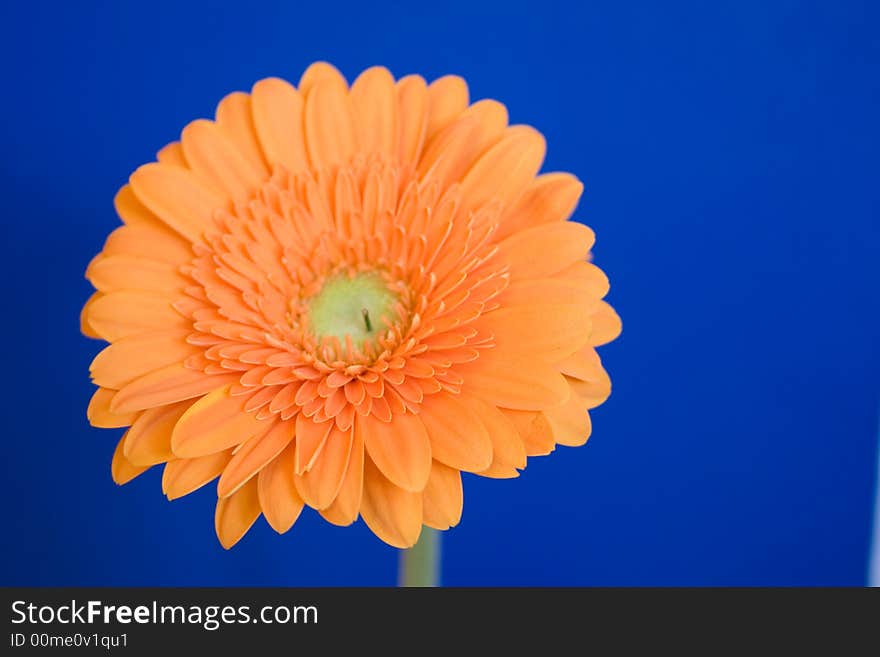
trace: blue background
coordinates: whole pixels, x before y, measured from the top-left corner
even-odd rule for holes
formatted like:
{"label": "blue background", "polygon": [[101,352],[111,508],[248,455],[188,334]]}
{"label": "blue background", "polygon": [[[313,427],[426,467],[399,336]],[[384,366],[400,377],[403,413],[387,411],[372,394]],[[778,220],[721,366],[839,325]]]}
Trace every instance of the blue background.
{"label": "blue background", "polygon": [[878,304],[878,145],[880,43],[877,10],[859,2],[469,3],[214,3],[149,2],[70,3],[4,2],[0,14],[0,197],[3,232],[3,534],[0,540],[0,584],[67,585],[392,585],[398,553],[374,538],[362,524],[341,530],[306,512],[292,532],[279,538],[262,520],[233,551],[222,551],[213,532],[214,487],[170,504],[161,495],[158,468],[120,489],[111,482],[108,463],[119,432],[91,429],[85,419],[89,362],[100,346],[78,334],[78,311],[91,290],[82,271],[116,224],[111,198],[130,173],[195,117],[211,116],[220,97],[270,74],[296,80],[310,61],[327,58],[351,78],[368,65],[385,64],[397,75],[461,73],[470,83],[473,98],[492,97],[506,102],[513,122],[534,124],[547,135],[549,149],[545,170],[572,170],[587,187],[576,217],[596,228],[596,260],[612,277],[611,300],[624,318],[624,336],[602,352],[615,384],[611,400],[594,413],[594,435],[587,447],[532,460],[523,477],[508,482],[466,477],[464,521],[444,536],[446,584],[652,585],[861,584],[865,579],[871,520],[880,374]]}

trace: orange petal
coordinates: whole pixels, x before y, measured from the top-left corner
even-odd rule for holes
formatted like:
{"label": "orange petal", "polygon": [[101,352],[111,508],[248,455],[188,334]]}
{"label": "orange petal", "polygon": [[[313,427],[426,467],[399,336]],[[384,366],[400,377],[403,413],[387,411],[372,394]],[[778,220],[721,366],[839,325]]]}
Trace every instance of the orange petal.
{"label": "orange petal", "polygon": [[252,107],[254,124],[262,150],[269,165],[282,164],[288,171],[296,173],[308,167],[302,124],[304,102],[301,94],[291,85],[285,81],[277,78],[267,78],[256,83],[252,90]]}
{"label": "orange petal", "polygon": [[620,335],[622,328],[622,323],[620,318],[611,306],[606,301],[599,301],[596,309],[592,317],[592,330],[589,343],[594,346],[600,346],[612,341]]}
{"label": "orange petal", "polygon": [[591,346],[586,346],[562,360],[558,364],[561,372],[566,375],[585,381],[601,381],[607,377],[595,348]]}
{"label": "orange petal", "polygon": [[[483,99],[472,104],[461,114],[460,119],[471,117],[475,119],[479,127],[478,132],[479,136],[475,151],[475,156],[482,155],[501,140],[509,131],[507,130],[509,117],[506,106],[494,99]],[[528,128],[525,126],[515,126],[510,129],[515,131]]]}
{"label": "orange petal", "polygon": [[215,114],[216,123],[224,134],[235,146],[262,178],[268,177],[269,173],[259,142],[254,124],[251,99],[248,94],[241,92],[233,92],[224,97],[218,105]]}
{"label": "orange petal", "polygon": [[426,82],[421,76],[411,75],[398,80],[397,87],[399,136],[398,155],[398,160],[404,164],[416,165],[424,144],[427,127],[429,99]]}
{"label": "orange petal", "polygon": [[496,239],[503,239],[519,231],[535,226],[551,222],[561,222],[569,219],[577,205],[583,190],[583,184],[573,175],[566,173],[549,173],[538,176],[530,183],[521,197],[503,215],[496,235]]}
{"label": "orange petal", "polygon": [[206,183],[232,200],[247,200],[262,182],[263,176],[259,169],[255,168],[215,123],[201,118],[190,123],[182,131],[181,140],[186,158],[192,170]]}
{"label": "orange petal", "polygon": [[382,153],[392,157],[397,151],[398,120],[397,113],[397,97],[393,76],[386,68],[377,66],[365,70],[352,85],[350,94],[357,119],[359,149],[365,153]]}
{"label": "orange petal", "polygon": [[528,126],[515,126],[507,130],[503,138],[484,154],[480,158],[467,173],[462,182],[462,207],[478,208],[491,200],[497,200],[506,206],[521,196],[540,168],[546,151],[546,143],[544,138],[539,132]]}
{"label": "orange petal", "polygon": [[590,262],[576,262],[569,267],[561,271],[555,275],[553,280],[576,286],[583,289],[594,299],[600,299],[608,293],[610,287],[608,279],[604,272],[598,267]]}
{"label": "orange petal", "polygon": [[124,456],[123,447],[126,437],[124,434],[114,452],[111,463],[111,475],[114,482],[118,485],[124,485],[150,468],[148,466],[135,466]]}
{"label": "orange petal", "polygon": [[602,377],[595,381],[584,381],[573,378],[567,378],[572,390],[573,394],[577,395],[587,409],[595,408],[605,402],[610,395],[611,391],[611,381],[607,374],[602,370]]}
{"label": "orange petal", "polygon": [[296,476],[295,481],[297,489],[304,501],[311,507],[317,509],[325,509],[333,503],[343,483],[348,466],[352,447],[352,428],[342,431],[334,424],[327,438],[326,443],[311,468],[301,475]]}
{"label": "orange petal", "polygon": [[460,472],[434,460],[429,479],[423,493],[423,524],[438,530],[445,530],[458,524],[461,517],[463,505],[463,492]]}
{"label": "orange petal", "polygon": [[536,456],[548,454],[554,450],[555,446],[552,429],[549,422],[543,413],[508,409],[501,409],[504,414],[511,420],[516,427],[525,447],[528,456]]}
{"label": "orange petal", "polygon": [[201,371],[190,369],[179,363],[175,363],[138,378],[124,386],[114,397],[111,403],[111,410],[115,413],[123,413],[155,407],[197,397],[222,387],[237,379],[236,375],[208,375]]}
{"label": "orange petal", "polygon": [[176,363],[181,363],[189,356],[197,352],[198,348],[186,342],[187,330],[172,330],[141,334],[122,338],[107,347],[97,355],[90,365],[91,376],[96,384],[118,390],[133,380],[158,369]]}
{"label": "orange petal", "polygon": [[113,231],[107,238],[102,252],[104,256],[121,255],[148,258],[177,265],[189,262],[193,257],[192,247],[185,239],[163,224],[156,226],[139,225],[122,226]]}
{"label": "orange petal", "polygon": [[577,281],[572,281],[561,278],[538,278],[516,281],[511,284],[495,298],[501,307],[540,304],[573,304],[589,308],[590,312],[594,309],[599,296],[594,294],[594,290],[587,285]]}
{"label": "orange petal", "polygon": [[362,437],[359,432],[353,431],[351,452],[345,474],[340,488],[332,504],[325,509],[320,510],[321,515],[331,523],[341,526],[347,526],[354,522],[359,514],[362,500],[365,451]]}
{"label": "orange petal", "polygon": [[431,443],[424,425],[418,416],[409,414],[398,414],[393,416],[390,422],[383,422],[374,416],[358,416],[357,430],[362,433],[367,453],[378,468],[393,484],[409,491],[418,492],[423,489],[430,473],[431,465]]}
{"label": "orange petal", "polygon": [[330,78],[317,82],[306,99],[304,121],[307,153],[313,168],[343,164],[347,164],[357,149],[357,138],[351,100],[344,85]]}
{"label": "orange petal", "polygon": [[171,448],[171,437],[174,426],[189,406],[187,401],[143,411],[128,431],[124,447],[124,454],[131,463],[141,466],[149,466],[168,461],[174,458]]}
{"label": "orange petal", "polygon": [[218,538],[222,546],[227,550],[235,545],[244,535],[260,515],[260,505],[257,490],[257,480],[251,480],[229,497],[218,499],[215,514],[215,527]]}
{"label": "orange petal", "polygon": [[203,486],[219,476],[232,457],[232,448],[226,451],[195,458],[177,459],[167,462],[163,471],[162,484],[162,490],[170,501],[184,496]]}
{"label": "orange petal", "polygon": [[179,142],[171,142],[157,152],[157,160],[163,164],[168,164],[185,168],[190,168],[186,161],[182,146]]}
{"label": "orange petal", "polygon": [[585,404],[576,394],[572,394],[568,402],[557,408],[551,409],[544,412],[551,429],[554,440],[558,444],[572,447],[584,445],[591,434],[591,421]]}
{"label": "orange petal", "polygon": [[464,111],[458,119],[429,143],[421,160],[418,170],[419,174],[427,180],[434,180],[443,187],[461,180],[476,161],[503,137],[507,124],[507,110],[502,104],[492,100],[481,100]]}
{"label": "orange petal", "polygon": [[89,314],[95,301],[103,296],[103,294],[99,292],[94,292],[84,305],[80,314],[80,329],[83,335],[90,338],[97,339],[101,339],[101,337],[91,326],[89,322]]}
{"label": "orange petal", "polygon": [[460,177],[467,169],[476,155],[474,151],[474,138],[477,132],[477,120],[473,118],[457,120],[434,137],[426,146],[419,160],[417,171],[418,177],[425,183],[433,180],[441,190],[458,181]]}
{"label": "orange petal", "polygon": [[418,417],[423,423],[430,439],[431,453],[434,459],[459,470],[478,472],[488,467],[492,461],[492,443],[486,428],[474,407],[466,403],[458,396],[443,391],[426,397],[420,408]]}
{"label": "orange petal", "polygon": [[113,413],[110,409],[110,404],[117,391],[99,387],[93,395],[87,409],[87,417],[91,425],[100,428],[116,428],[128,426],[132,424],[138,416],[138,412],[118,413]]}
{"label": "orange petal", "polygon": [[215,211],[226,206],[228,199],[200,182],[199,178],[190,170],[175,166],[155,163],[140,166],[129,179],[133,189],[139,200],[169,226],[192,242],[199,241],[204,231],[213,225],[212,218]]}
{"label": "orange petal", "polygon": [[114,206],[119,217],[127,225],[137,225],[150,227],[154,228],[163,225],[160,220],[141,203],[137,198],[129,184],[126,184],[119,190],[114,198]]}
{"label": "orange petal", "polygon": [[334,423],[330,420],[319,424],[301,413],[296,416],[296,444],[295,473],[301,474],[311,468],[324,445]]}
{"label": "orange petal", "polygon": [[278,457],[261,470],[258,476],[258,494],[260,506],[267,521],[274,530],[279,533],[284,533],[292,527],[302,511],[304,504],[297,491],[294,482],[294,470],[293,465],[295,449],[291,444],[280,453]]}
{"label": "orange petal", "polygon": [[527,456],[524,445],[516,428],[512,421],[495,406],[475,397],[462,398],[477,412],[491,439],[493,451],[493,460],[488,468],[479,472],[480,476],[488,476],[496,478],[507,478],[519,476],[517,470],[526,467]]}
{"label": "orange petal", "polygon": [[156,292],[164,296],[176,295],[190,282],[178,272],[178,268],[174,265],[155,260],[125,255],[109,255],[92,261],[86,272],[86,277],[101,292],[110,292],[127,289]]}
{"label": "orange petal", "polygon": [[521,472],[512,466],[502,464],[502,463],[493,462],[487,469],[477,473],[479,476],[496,479],[510,479],[518,477]]}
{"label": "orange petal", "polygon": [[301,77],[298,85],[300,93],[304,96],[310,93],[315,86],[320,82],[327,80],[338,86],[347,90],[348,86],[344,77],[337,68],[327,62],[319,61],[312,64],[306,69]]}
{"label": "orange petal", "polygon": [[371,459],[367,458],[364,465],[364,478],[363,497],[361,505],[361,514],[368,527],[382,540],[390,545],[400,548],[409,548],[417,542],[422,529],[422,494],[406,491],[396,486],[386,479]]}
{"label": "orange petal", "polygon": [[172,307],[172,300],[167,296],[154,293],[130,290],[122,290],[103,295],[90,304],[87,318],[90,326],[105,339],[112,342],[128,336],[161,330],[188,328],[192,324]]}
{"label": "orange petal", "polygon": [[536,303],[536,304],[503,307],[481,316],[474,326],[494,338],[497,349],[506,354],[532,354],[547,362],[556,362],[584,346],[590,338],[590,307],[581,305]]}
{"label": "orange petal", "polygon": [[294,423],[290,421],[277,421],[266,433],[257,435],[247,441],[236,452],[224,471],[218,483],[218,496],[227,497],[235,492],[282,452],[293,439],[294,435]]}
{"label": "orange petal", "polygon": [[523,410],[540,410],[557,406],[567,400],[570,392],[563,376],[554,368],[536,359],[504,359],[488,350],[483,350],[479,358],[473,362],[459,365],[456,370],[464,379],[463,389],[498,406]]}
{"label": "orange petal", "polygon": [[274,419],[259,420],[256,413],[249,413],[244,410],[248,395],[230,396],[230,386],[227,385],[212,391],[193,404],[186,412],[177,424],[172,435],[172,450],[177,457],[191,458],[221,451],[240,444],[268,429]]}
{"label": "orange petal", "polygon": [[[500,261],[508,263],[511,267],[511,281],[550,276],[564,269],[577,261],[586,259],[594,240],[593,230],[581,224],[567,221],[537,226],[521,231],[500,242],[498,257]],[[554,254],[551,256],[536,257],[536,254]]]}
{"label": "orange petal", "polygon": [[466,82],[459,76],[448,75],[435,80],[428,88],[428,98],[429,106],[426,133],[426,139],[430,139],[447,126],[467,108],[469,100],[469,94]]}

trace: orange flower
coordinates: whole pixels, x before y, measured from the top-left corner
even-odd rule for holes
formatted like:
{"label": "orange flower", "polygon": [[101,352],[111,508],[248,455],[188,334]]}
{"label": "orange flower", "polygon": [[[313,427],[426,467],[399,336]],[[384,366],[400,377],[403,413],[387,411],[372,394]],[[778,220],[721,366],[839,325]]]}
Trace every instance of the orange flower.
{"label": "orange flower", "polygon": [[369,68],[351,85],[329,64],[313,64],[295,87],[275,77],[255,83],[251,94],[231,93],[218,105],[215,121],[195,120],[150,163],[136,170],[114,201],[124,225],[113,231],[86,273],[97,290],[82,310],[82,332],[110,343],[90,365],[97,388],[87,413],[97,427],[128,427],[111,461],[114,480],[122,485],[155,464],[165,464],[162,485],[169,500],[183,496],[218,477],[215,527],[223,547],[233,546],[262,513],[277,532],[286,532],[307,504],[334,524],[348,525],[360,515],[379,538],[399,548],[414,545],[424,525],[444,530],[459,523],[462,509],[461,470],[497,478],[516,477],[529,456],[549,454],[556,445],[582,445],[591,433],[588,411],[608,398],[611,384],[594,349],[619,335],[620,319],[602,299],[609,287],[604,273],[588,261],[594,233],[584,225],[567,221],[583,189],[577,178],[565,173],[537,174],[546,151],[543,136],[528,126],[509,126],[506,107],[490,99],[470,104],[464,80],[449,75],[428,85],[417,75],[395,81],[385,68]]}

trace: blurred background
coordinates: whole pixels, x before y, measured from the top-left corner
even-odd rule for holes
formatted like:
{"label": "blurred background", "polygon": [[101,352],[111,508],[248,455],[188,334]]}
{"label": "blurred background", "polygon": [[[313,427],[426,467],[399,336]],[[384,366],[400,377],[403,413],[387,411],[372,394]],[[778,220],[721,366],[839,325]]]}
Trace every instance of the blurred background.
{"label": "blurred background", "polygon": [[594,433],[587,446],[532,460],[520,479],[500,481],[465,476],[465,512],[460,526],[444,535],[443,581],[450,585],[861,585],[867,581],[874,498],[880,385],[880,253],[878,5],[867,2],[465,2],[423,3],[151,2],[3,2],[0,8],[0,177],[3,233],[3,535],[0,544],[0,585],[392,585],[398,552],[378,541],[363,524],[337,529],[307,511],[289,534],[279,537],[261,520],[233,551],[222,550],[213,532],[214,486],[169,504],[161,494],[159,468],[118,489],[109,478],[110,457],[121,430],[93,430],[86,421],[89,364],[101,345],[79,335],[78,314],[91,289],[82,272],[117,222],[111,199],[130,173],[196,117],[210,117],[219,98],[272,74],[296,81],[309,62],[326,58],[351,79],[369,65],[385,64],[396,76],[462,74],[474,99],[493,97],[507,104],[512,122],[533,124],[548,137],[546,170],[572,171],[587,187],[575,217],[597,231],[596,261],[612,279],[611,301],[624,319],[623,337],[600,351],[615,384],[611,399],[593,414]]}

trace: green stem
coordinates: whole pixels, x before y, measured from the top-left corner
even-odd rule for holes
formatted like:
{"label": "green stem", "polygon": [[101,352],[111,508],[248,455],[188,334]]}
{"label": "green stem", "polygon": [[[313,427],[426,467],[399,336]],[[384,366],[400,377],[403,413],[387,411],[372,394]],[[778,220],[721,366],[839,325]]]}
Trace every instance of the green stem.
{"label": "green stem", "polygon": [[440,532],[424,526],[421,535],[418,541],[411,549],[401,550],[399,568],[399,585],[405,587],[434,587],[440,585],[440,572],[441,538]]}

